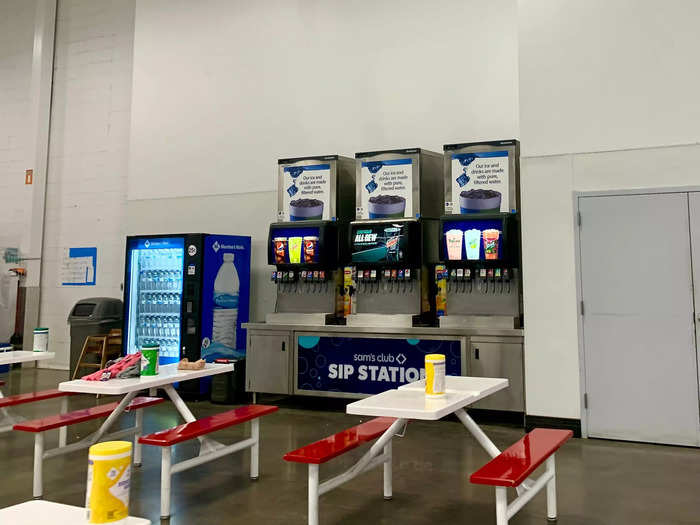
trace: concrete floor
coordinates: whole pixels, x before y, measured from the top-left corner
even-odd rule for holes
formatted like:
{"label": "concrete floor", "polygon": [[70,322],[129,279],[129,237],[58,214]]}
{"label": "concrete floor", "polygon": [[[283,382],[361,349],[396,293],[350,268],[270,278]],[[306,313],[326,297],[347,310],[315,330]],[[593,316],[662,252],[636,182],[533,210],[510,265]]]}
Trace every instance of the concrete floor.
{"label": "concrete floor", "polygon": [[[412,422],[405,437],[394,441],[394,499],[386,503],[382,497],[381,468],[365,474],[321,498],[320,514],[323,525],[495,523],[494,490],[468,483],[468,475],[487,461],[485,452],[457,421]],[[565,445],[557,457],[559,525],[619,525],[700,524],[700,449],[576,439]],[[339,412],[285,408],[263,419],[261,426],[261,479],[254,483],[248,479],[249,455],[246,451],[174,476],[171,525],[232,523],[289,525],[306,523],[306,466],[282,461],[284,453],[360,422],[360,418]],[[1,508],[31,499],[33,438],[23,432],[0,434]],[[44,460],[44,499],[79,506],[84,505],[87,450]],[[159,522],[160,450],[144,446],[144,465],[132,474],[131,514]],[[3,374],[5,395],[49,388],[68,377],[66,372],[29,369]],[[147,410],[145,420],[146,431],[154,431],[181,423],[170,403]],[[515,525],[545,524],[545,499],[542,491],[511,522]],[[482,426],[501,449],[521,437],[523,430],[497,426]],[[350,466],[366,449],[356,450],[321,467],[322,479]],[[20,406],[15,412],[31,418],[58,412],[59,401]],[[249,432],[248,424],[218,433],[216,438],[226,443],[241,438]],[[189,405],[197,416],[206,416],[229,407],[202,402]],[[69,440],[80,438],[98,426],[92,422],[69,428]],[[176,458],[193,457],[198,445],[189,443],[176,446]],[[86,407],[97,403],[91,396],[71,398],[71,409]],[[47,434],[47,447],[57,445],[57,431]]]}

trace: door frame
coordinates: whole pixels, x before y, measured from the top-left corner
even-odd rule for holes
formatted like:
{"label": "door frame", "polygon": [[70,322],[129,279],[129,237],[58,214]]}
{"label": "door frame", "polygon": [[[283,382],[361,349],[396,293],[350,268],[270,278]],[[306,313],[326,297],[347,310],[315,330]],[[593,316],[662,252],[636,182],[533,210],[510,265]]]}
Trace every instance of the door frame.
{"label": "door frame", "polygon": [[[700,186],[670,186],[660,188],[656,187],[629,189],[591,191],[574,191],[572,196],[573,200],[573,215],[575,254],[576,298],[578,354],[579,363],[580,407],[581,436],[588,439],[588,415],[584,396],[587,391],[585,351],[584,347],[585,337],[581,306],[583,299],[581,257],[581,246],[579,216],[580,210],[580,198],[585,197],[618,196],[644,195],[700,192]],[[691,265],[692,263],[692,251],[691,253]]]}

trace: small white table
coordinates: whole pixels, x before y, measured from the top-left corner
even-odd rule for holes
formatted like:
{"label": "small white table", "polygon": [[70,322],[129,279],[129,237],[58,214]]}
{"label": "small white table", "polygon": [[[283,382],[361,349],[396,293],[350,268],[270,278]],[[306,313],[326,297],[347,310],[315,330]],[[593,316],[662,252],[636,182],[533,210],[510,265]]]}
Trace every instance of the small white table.
{"label": "small white table", "polygon": [[410,383],[395,390],[391,390],[348,404],[346,410],[348,414],[397,418],[398,425],[393,425],[377,442],[389,441],[397,429],[403,427],[410,419],[425,420],[437,420],[454,413],[467,429],[472,434],[491,457],[499,455],[500,451],[466,412],[465,407],[509,386],[508,379],[475,377],[446,376],[446,395],[441,398],[428,398],[425,394],[425,380]]}
{"label": "small white table", "polygon": [[[118,406],[108,417],[97,431],[83,440],[92,444],[98,442],[106,433],[134,398],[139,391],[146,390],[155,391],[158,387],[162,387],[186,422],[197,421],[194,416],[173,386],[174,383],[216,375],[234,371],[234,364],[225,364],[207,363],[202,370],[177,370],[178,363],[159,366],[159,373],[154,376],[143,376],[126,379],[111,379],[107,381],[89,381],[80,379],[59,383],[59,390],[68,392],[109,395],[124,395]],[[224,446],[209,438],[200,438],[201,447],[200,454],[205,450],[210,451]],[[141,462],[141,447],[137,444],[134,448],[134,463],[139,466]]]}
{"label": "small white table", "polygon": [[[446,396],[439,398],[430,398],[425,395],[425,379],[404,385],[395,390],[391,390],[348,404],[346,410],[348,414],[370,416],[396,418],[396,422],[380,437],[365,455],[350,471],[364,470],[364,465],[370,465],[385,447],[390,447],[392,437],[403,430],[410,419],[431,421],[440,419],[450,414],[454,414],[484,449],[492,459],[501,453],[498,448],[466,412],[465,407],[492,394],[508,387],[508,380],[501,378],[467,377],[461,376],[446,376]],[[528,479],[517,489],[518,493],[532,486],[533,481]],[[389,486],[385,488],[385,496],[391,494],[390,480]]]}
{"label": "small white table", "polygon": [[50,352],[17,351],[8,351],[6,352],[0,352],[0,365],[3,365],[19,363],[53,359],[56,353]]}
{"label": "small white table", "polygon": [[[44,360],[49,360],[55,358],[55,353],[51,352],[15,351],[0,352],[0,365],[6,365],[25,362],[34,362]],[[6,432],[12,429],[12,426],[24,420],[23,417],[11,414],[7,408],[0,408],[0,432]],[[5,397],[0,389],[0,399]]]}
{"label": "small white table", "polygon": [[[0,523],[16,525],[74,525],[87,524],[85,508],[40,500],[35,500],[0,509]],[[128,517],[123,525],[150,525],[152,521],[142,518]]]}

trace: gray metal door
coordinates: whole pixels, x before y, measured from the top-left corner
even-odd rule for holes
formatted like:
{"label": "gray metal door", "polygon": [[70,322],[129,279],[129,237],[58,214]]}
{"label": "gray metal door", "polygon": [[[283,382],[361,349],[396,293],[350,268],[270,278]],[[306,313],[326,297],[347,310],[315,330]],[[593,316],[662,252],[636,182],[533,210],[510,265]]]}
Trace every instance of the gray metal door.
{"label": "gray metal door", "polygon": [[278,334],[249,334],[246,361],[246,390],[252,392],[286,394],[291,393],[289,374],[289,356],[291,351],[290,344],[290,338],[288,332]]}
{"label": "gray metal door", "polygon": [[689,233],[688,193],[669,194],[579,197],[579,208],[581,215],[580,240],[585,382],[588,404],[588,434],[593,437],[688,445],[700,445],[700,419],[698,409],[698,383]]}
{"label": "gray metal door", "polygon": [[[700,386],[700,192],[694,192],[689,194],[689,212],[693,269],[695,326],[696,344],[696,366],[698,374],[698,382]],[[698,403],[700,408],[700,396],[699,394]]]}

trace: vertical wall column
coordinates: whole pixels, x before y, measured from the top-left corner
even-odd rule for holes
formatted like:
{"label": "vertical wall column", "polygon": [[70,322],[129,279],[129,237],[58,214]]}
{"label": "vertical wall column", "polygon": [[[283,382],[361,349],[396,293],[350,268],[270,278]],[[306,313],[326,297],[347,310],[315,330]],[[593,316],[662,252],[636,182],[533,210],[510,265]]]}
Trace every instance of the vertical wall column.
{"label": "vertical wall column", "polygon": [[46,188],[52,89],[57,0],[36,0],[36,4],[30,97],[29,127],[26,169],[33,169],[32,199],[30,219],[25,227],[21,248],[27,270],[25,308],[24,337],[24,349],[30,349],[33,345],[33,329],[38,325],[39,313],[41,266],[45,212]]}

